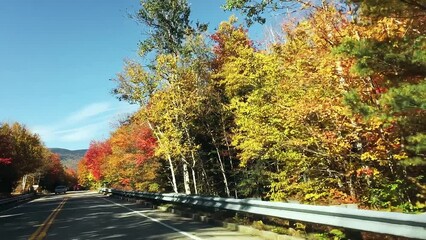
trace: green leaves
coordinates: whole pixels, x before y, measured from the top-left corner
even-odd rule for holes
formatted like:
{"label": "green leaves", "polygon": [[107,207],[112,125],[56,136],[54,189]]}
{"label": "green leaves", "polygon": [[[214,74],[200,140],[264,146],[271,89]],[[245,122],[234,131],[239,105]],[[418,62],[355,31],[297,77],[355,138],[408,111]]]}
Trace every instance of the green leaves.
{"label": "green leaves", "polygon": [[390,89],[387,93],[383,94],[379,101],[381,105],[389,107],[390,113],[398,113],[415,111],[426,111],[426,81],[422,81],[421,83],[417,84],[409,84],[405,83],[398,87]]}
{"label": "green leaves", "polygon": [[178,54],[181,50],[184,39],[193,29],[190,25],[189,17],[190,13],[190,9],[187,0],[157,0],[153,1],[143,0],[141,3],[141,8],[138,13],[136,18],[152,30],[149,34],[149,38],[140,43],[140,54],[143,56],[152,51],[157,51],[161,54]]}
{"label": "green leaves", "polygon": [[122,73],[118,74],[116,79],[114,79],[118,86],[112,90],[112,93],[117,96],[117,99],[127,101],[131,103],[137,103],[141,105],[146,105],[151,97],[158,88],[162,81],[154,76],[153,76],[138,63],[137,62],[128,60],[125,63],[124,69]]}
{"label": "green leaves", "polygon": [[352,90],[346,93],[345,92],[344,103],[349,106],[350,106],[352,110],[356,113],[358,113],[365,117],[366,117],[370,116],[373,112],[374,111],[372,107],[364,103],[361,99],[357,92],[358,91]]}
{"label": "green leaves", "polygon": [[347,39],[334,50],[338,54],[344,54],[347,56],[353,57],[357,60],[352,69],[354,73],[358,74],[359,76],[364,77],[376,74],[383,74],[393,79],[400,79],[408,75],[414,75],[422,73],[425,74],[426,63],[424,56],[424,37],[420,37],[413,40],[408,38],[398,39],[387,39],[388,42],[372,39],[360,39],[362,40]]}

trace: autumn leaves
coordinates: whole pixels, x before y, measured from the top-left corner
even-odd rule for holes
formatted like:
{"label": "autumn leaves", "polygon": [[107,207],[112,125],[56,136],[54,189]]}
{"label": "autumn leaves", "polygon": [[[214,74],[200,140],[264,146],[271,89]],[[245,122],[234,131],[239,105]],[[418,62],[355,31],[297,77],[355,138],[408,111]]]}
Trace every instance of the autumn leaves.
{"label": "autumn leaves", "polygon": [[[154,57],[147,66],[131,61],[127,62],[123,72],[117,76],[117,88],[113,91],[120,99],[141,104],[140,111],[119,127],[105,143],[94,143],[80,166],[81,179],[92,184],[108,183],[112,186],[149,191],[176,191],[188,193],[245,197],[259,197],[275,200],[295,199],[306,202],[330,204],[354,202],[377,208],[395,208],[406,211],[418,211],[424,198],[423,171],[426,117],[424,38],[423,16],[401,20],[398,8],[385,17],[376,14],[377,8],[370,8],[368,1],[355,4],[359,11],[349,11],[349,5],[328,3],[305,5],[304,10],[310,13],[283,25],[282,41],[278,40],[263,49],[256,48],[243,27],[237,26],[235,17],[221,24],[213,35],[208,36],[213,42],[209,44],[205,30],[191,26],[188,21],[188,8],[186,1],[170,1],[180,6],[171,9],[161,1],[143,1],[139,20],[154,30],[150,39],[141,45],[144,55],[153,50]],[[230,2],[228,8],[243,9],[250,1]],[[417,7],[404,5],[404,17],[408,10],[418,14]],[[167,26],[177,26],[178,32],[169,32]]]}

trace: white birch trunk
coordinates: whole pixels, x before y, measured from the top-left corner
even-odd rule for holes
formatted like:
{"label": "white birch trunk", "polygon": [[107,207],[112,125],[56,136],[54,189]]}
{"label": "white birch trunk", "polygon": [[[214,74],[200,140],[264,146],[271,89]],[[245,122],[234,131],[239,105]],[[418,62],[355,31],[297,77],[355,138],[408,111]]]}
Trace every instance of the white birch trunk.
{"label": "white birch trunk", "polygon": [[191,168],[193,181],[194,189],[194,194],[198,195],[196,194],[198,194],[197,183],[196,178],[196,174],[193,167]]}
{"label": "white birch trunk", "polygon": [[28,175],[27,174],[23,176],[22,183],[22,191],[25,191],[26,184]]}
{"label": "white birch trunk", "polygon": [[[176,193],[178,193],[177,185],[176,180],[173,163],[171,159],[171,157],[169,153],[166,153],[167,156],[166,156],[169,163],[170,171],[171,171],[172,183],[173,191]],[[162,143],[161,139],[156,132],[152,125],[148,120],[147,122],[150,128],[156,137],[160,145],[164,146]]]}
{"label": "white birch trunk", "polygon": [[220,169],[223,177],[223,181],[225,186],[225,191],[227,195],[227,197],[230,197],[230,192],[228,184],[228,182],[226,174],[224,167],[219,151],[217,147],[216,148],[217,155],[218,157],[218,161],[220,165]]}
{"label": "white birch trunk", "polygon": [[183,170],[184,184],[185,194],[191,194],[190,184],[190,180],[188,168],[187,164],[184,160],[183,166]]}

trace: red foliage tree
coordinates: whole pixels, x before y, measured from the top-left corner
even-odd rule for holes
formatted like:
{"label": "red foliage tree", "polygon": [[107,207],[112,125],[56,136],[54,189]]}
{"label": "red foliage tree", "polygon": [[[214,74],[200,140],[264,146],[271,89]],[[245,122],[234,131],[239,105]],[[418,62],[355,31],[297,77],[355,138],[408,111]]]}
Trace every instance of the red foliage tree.
{"label": "red foliage tree", "polygon": [[135,162],[139,165],[154,155],[155,148],[157,147],[157,143],[156,140],[153,135],[151,129],[145,126],[141,126],[137,131],[134,137],[135,137],[135,144],[136,146],[141,152]]}
{"label": "red foliage tree", "polygon": [[112,150],[109,141],[101,142],[92,141],[88,150],[85,156],[84,155],[86,165],[96,180],[100,180],[102,177],[101,165],[105,162],[107,156],[111,154]]}
{"label": "red foliage tree", "polygon": [[59,174],[61,174],[63,170],[63,167],[60,159],[60,155],[58,154],[52,154],[50,157],[50,161],[49,172],[54,176],[59,176]]}

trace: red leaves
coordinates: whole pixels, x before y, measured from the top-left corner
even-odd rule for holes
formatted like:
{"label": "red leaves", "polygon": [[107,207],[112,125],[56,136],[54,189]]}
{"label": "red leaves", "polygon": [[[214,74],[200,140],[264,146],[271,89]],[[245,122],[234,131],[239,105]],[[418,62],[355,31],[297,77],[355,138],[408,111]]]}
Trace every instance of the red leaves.
{"label": "red leaves", "polygon": [[84,157],[86,160],[86,165],[88,169],[89,169],[96,180],[100,180],[102,177],[101,167],[104,162],[106,158],[106,156],[110,155],[112,152],[111,147],[108,141],[102,142],[100,142],[92,141],[88,150],[85,156]]}
{"label": "red leaves", "polygon": [[61,172],[63,169],[63,167],[60,160],[60,155],[58,154],[52,154],[50,157],[50,163],[49,170],[52,175],[58,176]]}
{"label": "red leaves", "polygon": [[0,158],[0,164],[7,165],[12,163],[12,159],[10,158]]}
{"label": "red leaves", "polygon": [[151,158],[154,154],[155,149],[157,145],[156,139],[154,138],[151,130],[145,126],[144,126],[140,128],[139,128],[137,132],[135,134],[135,144],[138,149],[141,150],[142,154],[143,155],[139,155],[136,161],[137,164],[139,165],[145,161],[146,159]]}
{"label": "red leaves", "polygon": [[374,88],[376,89],[374,90],[376,94],[381,94],[386,93],[388,89],[384,87],[376,87],[378,88]]}

